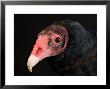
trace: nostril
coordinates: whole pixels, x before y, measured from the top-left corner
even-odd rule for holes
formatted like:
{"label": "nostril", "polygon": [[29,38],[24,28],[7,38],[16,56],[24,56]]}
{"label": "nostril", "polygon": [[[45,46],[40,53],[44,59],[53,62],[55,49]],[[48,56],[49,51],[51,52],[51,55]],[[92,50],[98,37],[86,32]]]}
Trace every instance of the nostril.
{"label": "nostril", "polygon": [[36,52],[37,56],[38,55],[42,52],[42,48],[39,47]]}

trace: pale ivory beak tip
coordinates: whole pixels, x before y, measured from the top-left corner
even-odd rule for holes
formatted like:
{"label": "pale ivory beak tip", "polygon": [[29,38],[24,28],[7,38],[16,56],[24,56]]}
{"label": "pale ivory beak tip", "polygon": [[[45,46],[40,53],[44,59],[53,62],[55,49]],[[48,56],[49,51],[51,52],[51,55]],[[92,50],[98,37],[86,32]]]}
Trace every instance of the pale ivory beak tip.
{"label": "pale ivory beak tip", "polygon": [[33,67],[39,62],[39,58],[35,57],[37,56],[31,55],[28,59],[27,66],[29,71],[32,72],[32,67]]}
{"label": "pale ivory beak tip", "polygon": [[32,67],[27,64],[28,69],[31,73],[32,71]]}
{"label": "pale ivory beak tip", "polygon": [[32,72],[32,67],[29,67],[29,71]]}

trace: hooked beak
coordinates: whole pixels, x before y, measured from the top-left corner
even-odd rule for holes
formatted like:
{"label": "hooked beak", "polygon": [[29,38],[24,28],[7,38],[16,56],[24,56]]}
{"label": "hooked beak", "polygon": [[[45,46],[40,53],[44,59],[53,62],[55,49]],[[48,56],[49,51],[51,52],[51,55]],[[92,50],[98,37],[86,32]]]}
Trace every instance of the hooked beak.
{"label": "hooked beak", "polygon": [[36,57],[35,55],[31,55],[28,59],[27,66],[29,71],[32,72],[32,68],[40,61],[40,58]]}
{"label": "hooked beak", "polygon": [[43,37],[45,36],[39,36],[36,42],[36,44],[35,44],[33,49],[29,58],[28,57],[27,66],[29,71],[32,72],[32,68],[40,61],[46,57],[50,56],[51,55],[51,51],[48,46],[48,37],[47,36]]}

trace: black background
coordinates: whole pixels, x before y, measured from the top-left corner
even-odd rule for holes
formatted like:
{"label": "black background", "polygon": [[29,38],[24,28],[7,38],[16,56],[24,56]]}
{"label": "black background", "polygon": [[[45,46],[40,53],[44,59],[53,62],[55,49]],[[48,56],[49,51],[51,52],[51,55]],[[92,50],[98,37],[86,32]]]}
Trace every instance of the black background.
{"label": "black background", "polygon": [[48,58],[47,58],[40,62],[33,68],[33,72],[31,74],[28,70],[27,65],[28,56],[29,57],[32,50],[33,46],[34,45],[37,38],[38,33],[47,26],[51,24],[56,21],[68,19],[76,21],[83,25],[86,29],[96,29],[97,27],[97,15],[95,14],[14,14],[14,75],[17,76],[55,76],[57,75],[51,68],[46,60],[48,60]]}

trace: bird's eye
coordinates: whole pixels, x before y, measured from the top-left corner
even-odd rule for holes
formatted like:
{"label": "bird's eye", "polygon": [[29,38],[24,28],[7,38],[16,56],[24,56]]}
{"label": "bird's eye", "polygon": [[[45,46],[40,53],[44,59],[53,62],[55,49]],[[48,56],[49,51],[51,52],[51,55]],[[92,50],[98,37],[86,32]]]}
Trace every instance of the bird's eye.
{"label": "bird's eye", "polygon": [[60,38],[58,36],[55,40],[56,43],[59,43],[60,42]]}

